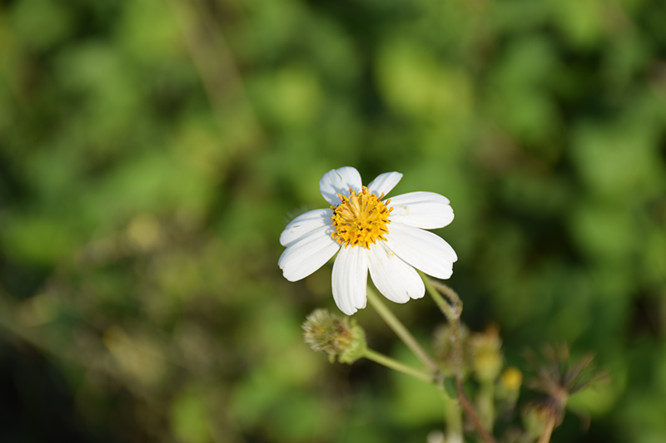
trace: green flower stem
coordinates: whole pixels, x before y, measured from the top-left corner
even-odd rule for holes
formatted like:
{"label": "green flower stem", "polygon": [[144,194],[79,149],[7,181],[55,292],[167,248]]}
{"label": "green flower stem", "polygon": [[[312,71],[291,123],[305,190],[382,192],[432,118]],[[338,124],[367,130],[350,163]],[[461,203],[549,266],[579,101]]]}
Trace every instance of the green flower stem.
{"label": "green flower stem", "polygon": [[477,406],[481,421],[486,428],[492,429],[494,420],[494,385],[493,381],[483,381],[480,385],[477,400]]}
{"label": "green flower stem", "polygon": [[[461,300],[455,291],[448,286],[430,279],[420,271],[418,271],[425,284],[426,289],[440,309],[449,320],[460,318],[462,311],[463,305]],[[449,299],[448,303],[442,296],[442,292]]]}
{"label": "green flower stem", "polygon": [[444,418],[446,426],[446,442],[463,442],[464,440],[463,434],[464,430],[463,427],[462,412],[460,406],[456,400],[452,398],[441,388],[441,392],[444,405]]}
{"label": "green flower stem", "polygon": [[[427,291],[448,320],[450,325],[453,342],[453,358],[454,372],[459,403],[465,411],[474,425],[483,441],[487,443],[494,443],[495,441],[482,422],[474,408],[465,394],[462,384],[463,357],[462,352],[462,342],[460,338],[460,317],[462,313],[463,305],[461,300],[455,291],[444,284],[431,280],[424,274],[420,271],[418,271],[424,282]],[[448,301],[443,298],[442,293],[448,298]]]}
{"label": "green flower stem", "polygon": [[383,302],[380,297],[376,294],[372,288],[368,287],[367,292],[367,296],[370,303],[389,326],[398,336],[427,367],[433,374],[438,373],[439,369],[435,361],[431,358],[414,337],[399,320],[389,309]]}
{"label": "green flower stem", "polygon": [[417,369],[413,368],[382,354],[367,348],[362,356],[386,367],[429,383],[433,383],[434,380],[432,375]]}

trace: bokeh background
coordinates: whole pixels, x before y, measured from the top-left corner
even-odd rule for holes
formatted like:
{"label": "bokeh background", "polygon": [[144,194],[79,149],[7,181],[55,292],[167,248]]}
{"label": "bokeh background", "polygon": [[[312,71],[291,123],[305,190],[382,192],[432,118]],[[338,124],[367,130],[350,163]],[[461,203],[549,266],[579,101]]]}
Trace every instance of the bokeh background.
{"label": "bokeh background", "polygon": [[[450,282],[466,302],[463,320],[475,331],[494,324],[501,332],[507,364],[525,367],[523,351],[550,343],[569,343],[573,353],[595,352],[598,364],[611,374],[611,382],[580,395],[553,441],[666,442],[666,36],[666,4],[647,0],[360,0],[348,2],[293,0],[5,0],[0,7],[0,442],[74,441],[91,442],[419,442],[442,423],[439,399],[429,388],[371,364],[333,365],[302,343],[300,324],[314,307],[335,309],[330,292],[330,267],[296,284],[284,281],[277,266],[279,233],[293,215],[325,205],[316,185],[324,171],[346,165],[358,167],[367,183],[380,172],[395,170],[405,173],[394,194],[427,189],[451,199],[457,219],[439,232],[460,255]],[[428,298],[393,308],[425,343],[442,319]],[[373,347],[401,359],[409,355],[370,308],[357,315]]]}

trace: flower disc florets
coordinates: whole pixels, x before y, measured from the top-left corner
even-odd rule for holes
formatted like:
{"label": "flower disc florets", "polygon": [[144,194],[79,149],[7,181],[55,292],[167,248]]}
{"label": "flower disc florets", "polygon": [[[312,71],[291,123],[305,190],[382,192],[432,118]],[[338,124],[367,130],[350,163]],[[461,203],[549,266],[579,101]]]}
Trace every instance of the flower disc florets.
{"label": "flower disc florets", "polygon": [[346,246],[362,246],[369,250],[369,244],[373,244],[378,240],[387,240],[383,235],[388,234],[389,215],[392,209],[387,207],[391,199],[383,202],[374,194],[370,192],[364,185],[361,192],[357,193],[351,187],[349,198],[338,193],[341,203],[337,206],[330,206],[334,213],[331,219],[335,228],[331,235],[338,243]]}

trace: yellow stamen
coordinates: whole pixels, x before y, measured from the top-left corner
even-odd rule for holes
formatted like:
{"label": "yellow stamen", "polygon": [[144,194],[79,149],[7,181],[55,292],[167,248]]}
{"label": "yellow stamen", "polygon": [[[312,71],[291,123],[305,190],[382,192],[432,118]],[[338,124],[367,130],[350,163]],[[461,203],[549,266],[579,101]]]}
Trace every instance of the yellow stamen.
{"label": "yellow stamen", "polygon": [[362,246],[369,249],[369,245],[374,243],[378,240],[387,240],[384,236],[388,233],[389,215],[393,208],[387,208],[390,199],[383,202],[379,199],[384,195],[378,197],[370,192],[364,186],[359,194],[351,188],[349,198],[338,193],[341,203],[337,206],[330,206],[335,214],[331,217],[335,230],[331,235],[338,243],[347,246]]}

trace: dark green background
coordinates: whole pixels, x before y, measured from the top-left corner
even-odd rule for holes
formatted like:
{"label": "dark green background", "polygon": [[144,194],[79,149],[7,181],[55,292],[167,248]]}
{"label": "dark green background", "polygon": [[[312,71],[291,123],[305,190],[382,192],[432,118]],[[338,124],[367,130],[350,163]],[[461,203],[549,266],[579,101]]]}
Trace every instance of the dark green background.
{"label": "dark green background", "polygon": [[[316,184],[324,171],[346,165],[358,167],[367,183],[378,173],[395,170],[406,174],[393,194],[421,190],[443,193],[451,200],[457,219],[440,233],[460,255],[450,282],[466,302],[463,320],[478,331],[493,323],[501,329],[507,362],[524,368],[523,350],[568,341],[575,355],[592,350],[613,381],[574,398],[571,413],[553,441],[663,442],[666,431],[666,4],[647,0],[359,0],[353,1],[251,0],[7,0],[0,7],[0,442],[42,442],[61,435],[68,441],[121,442],[422,442],[442,421],[436,392],[363,361],[352,366],[332,365],[302,343],[300,324],[315,307],[333,308],[328,267],[300,283],[287,283],[277,267],[279,233],[290,218],[305,210],[326,206]],[[431,302],[425,299],[393,308],[424,342],[442,320]],[[358,315],[373,347],[399,358],[408,355],[369,308]],[[590,431],[583,431],[586,414],[591,417]]]}

